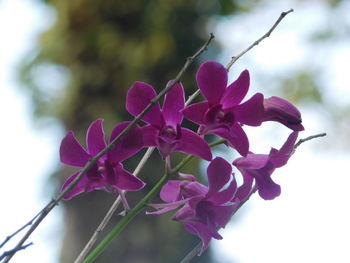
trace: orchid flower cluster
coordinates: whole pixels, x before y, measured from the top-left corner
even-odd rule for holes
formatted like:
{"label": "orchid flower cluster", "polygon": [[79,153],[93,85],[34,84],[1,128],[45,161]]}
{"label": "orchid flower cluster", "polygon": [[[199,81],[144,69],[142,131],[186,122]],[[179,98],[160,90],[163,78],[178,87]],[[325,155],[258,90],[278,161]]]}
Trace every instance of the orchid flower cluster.
{"label": "orchid flower cluster", "polygon": [[[181,83],[176,83],[165,96],[162,109],[158,102],[141,118],[145,124],[141,126],[136,125],[109,151],[96,162],[64,198],[68,200],[81,193],[97,190],[103,190],[121,195],[125,210],[129,209],[124,193],[125,191],[138,191],[144,187],[144,182],[123,168],[122,162],[146,147],[156,147],[163,158],[169,163],[172,152],[180,152],[210,161],[207,171],[208,185],[202,184],[193,175],[180,173],[166,182],[160,191],[161,204],[148,204],[155,209],[147,214],[157,215],[177,209],[173,219],[183,224],[184,228],[191,233],[199,236],[202,242],[201,253],[207,248],[211,239],[223,239],[217,230],[224,228],[240,205],[256,190],[264,200],[271,200],[280,195],[282,188],[272,180],[271,176],[275,169],[284,166],[292,155],[299,131],[304,129],[301,123],[301,115],[298,109],[289,102],[279,97],[264,98],[264,94],[256,93],[250,98],[242,102],[246,96],[250,85],[250,76],[247,70],[243,71],[235,81],[228,86],[228,71],[221,63],[209,61],[201,65],[196,76],[198,87],[205,98],[204,101],[186,106],[184,89]],[[102,118],[92,123],[88,129],[86,138],[87,150],[78,142],[71,130],[61,142],[60,153],[61,161],[65,164],[82,168],[89,160],[107,147]],[[279,122],[292,131],[280,150],[272,148],[268,154],[257,154],[249,151],[249,140],[244,130],[245,125],[256,127],[267,121]],[[134,116],[138,115],[150,104],[157,94],[152,86],[143,82],[135,82],[127,93],[126,104],[127,111]],[[239,153],[240,157],[231,162],[219,157],[213,158],[212,151],[204,137],[208,134],[213,134],[225,140],[227,145]],[[130,122],[124,122],[114,126],[109,141],[117,137]],[[199,125],[197,133],[180,125],[185,118]],[[242,174],[243,184],[238,185],[233,170],[233,165]],[[80,172],[78,171],[67,179],[61,190],[66,188]]]}

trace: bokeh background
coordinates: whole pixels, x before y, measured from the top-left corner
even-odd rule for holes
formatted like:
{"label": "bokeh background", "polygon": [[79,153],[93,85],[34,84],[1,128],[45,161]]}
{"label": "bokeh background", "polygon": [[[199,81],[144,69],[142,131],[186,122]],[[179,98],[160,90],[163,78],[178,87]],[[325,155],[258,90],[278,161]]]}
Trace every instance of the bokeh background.
{"label": "bokeh background", "polygon": [[[211,243],[210,249],[201,257],[195,258],[193,262],[350,262],[350,256],[347,252],[350,234],[348,204],[349,173],[347,169],[350,125],[348,119],[350,100],[350,88],[348,82],[350,54],[350,1],[303,0],[259,1],[218,0],[136,1],[107,0],[103,1],[35,0],[0,0],[0,109],[2,120],[0,141],[2,168],[1,214],[0,239],[4,238],[28,220],[56,194],[63,180],[73,171],[59,164],[58,150],[60,142],[66,131],[72,129],[83,142],[88,123],[99,117],[104,117],[107,133],[115,123],[131,118],[124,110],[126,89],[136,80],[147,81],[159,90],[177,73],[186,58],[199,48],[211,31],[217,38],[204,55],[186,72],[183,81],[188,95],[196,89],[194,75],[201,61],[214,59],[224,64],[261,36],[270,28],[282,11],[294,8],[295,12],[286,17],[271,36],[239,60],[230,71],[230,79],[234,80],[243,69],[248,68],[252,77],[250,94],[260,91],[267,96],[278,95],[296,103],[302,112],[305,130],[301,137],[327,131],[327,137],[306,143],[300,147],[287,166],[275,172],[274,178],[282,187],[282,195],[274,201],[264,201],[255,196],[234,218],[223,232],[224,240]],[[30,239],[35,244],[14,257],[12,262],[72,262],[86,242],[114,198],[102,191],[78,197],[57,207]],[[140,215],[96,262],[179,262],[198,240],[183,230],[180,224],[170,221],[171,214],[158,217]],[[267,153],[272,146],[278,149],[288,135],[288,130],[275,124],[265,124],[259,128],[247,129],[254,152]],[[151,186],[159,175],[158,158],[155,154],[141,176]],[[231,160],[235,159],[235,153],[221,147],[216,153]],[[207,163],[194,163],[188,171],[197,174],[206,167]],[[130,194],[132,203],[144,194]],[[126,164],[131,170],[136,161],[130,161]],[[11,248],[16,239],[3,249]],[[118,220],[117,214],[113,219],[111,225]]]}

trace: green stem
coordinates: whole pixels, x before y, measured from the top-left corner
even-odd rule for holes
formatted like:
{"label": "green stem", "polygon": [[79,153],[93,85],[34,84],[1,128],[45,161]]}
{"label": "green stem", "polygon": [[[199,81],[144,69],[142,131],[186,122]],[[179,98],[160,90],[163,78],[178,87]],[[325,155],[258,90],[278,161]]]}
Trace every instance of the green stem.
{"label": "green stem", "polygon": [[[161,179],[157,183],[138,204],[129,211],[117,224],[106,236],[99,244],[87,257],[82,263],[90,263],[94,261],[106,248],[111,242],[125,227],[136,215],[144,209],[152,198],[159,192],[161,188],[169,179],[173,174],[175,174],[195,156],[188,155],[174,168],[170,171],[165,173]],[[225,142],[225,140],[219,140],[209,145],[212,147],[221,144]]]}

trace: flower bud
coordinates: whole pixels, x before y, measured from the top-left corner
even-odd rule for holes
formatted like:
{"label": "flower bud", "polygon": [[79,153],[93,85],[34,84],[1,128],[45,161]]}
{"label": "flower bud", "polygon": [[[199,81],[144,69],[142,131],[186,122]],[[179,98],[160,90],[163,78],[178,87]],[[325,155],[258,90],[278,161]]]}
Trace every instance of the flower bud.
{"label": "flower bud", "polygon": [[299,110],[292,104],[286,100],[278,97],[273,96],[264,100],[264,121],[276,121],[295,131],[300,131],[304,130],[302,123],[301,114]]}

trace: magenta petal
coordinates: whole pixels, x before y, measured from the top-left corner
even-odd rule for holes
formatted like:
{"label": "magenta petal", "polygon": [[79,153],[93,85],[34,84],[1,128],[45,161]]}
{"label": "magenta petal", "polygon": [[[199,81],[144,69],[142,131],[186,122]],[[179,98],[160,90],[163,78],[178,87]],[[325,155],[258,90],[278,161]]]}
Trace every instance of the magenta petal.
{"label": "magenta petal", "polygon": [[248,138],[244,131],[239,124],[235,123],[231,128],[232,129],[228,130],[225,128],[219,128],[211,131],[211,133],[213,133],[227,140],[229,145],[238,151],[242,156],[246,156],[248,153],[249,147],[249,143]]}
{"label": "magenta petal", "polygon": [[[135,82],[129,90],[127,94],[126,104],[126,108],[128,112],[135,116],[139,115],[151,102],[157,95],[155,91],[152,86],[146,83],[142,82]],[[142,119],[144,121],[157,127],[161,127],[163,124],[162,114],[161,113],[159,103],[156,103],[152,108]]]}
{"label": "magenta petal", "polygon": [[200,124],[204,124],[203,119],[204,115],[208,109],[209,107],[209,103],[207,102],[198,102],[200,103],[191,104],[191,105],[187,107],[182,111],[185,117],[195,123]]}
{"label": "magenta petal", "polygon": [[[149,215],[157,215],[165,213],[169,211],[171,211],[179,207],[179,204],[177,203],[172,203],[164,207],[163,208],[156,211],[150,212],[146,211],[146,214]],[[153,204],[149,204],[149,206],[153,207],[157,207]],[[181,203],[180,201],[179,203]]]}
{"label": "magenta petal", "polygon": [[203,159],[210,161],[212,157],[211,151],[209,146],[205,140],[197,134],[190,130],[185,128],[181,128],[181,132],[182,136],[178,142],[176,146],[175,151],[178,151],[197,156]]}
{"label": "magenta petal", "polygon": [[[75,196],[83,192],[84,192],[84,183],[81,183],[82,180],[86,180],[86,176],[84,176],[77,184],[74,188],[65,195],[63,199],[65,200],[69,200]],[[76,178],[79,173],[79,171],[77,171],[77,172],[70,176],[64,183],[61,189],[61,191],[65,191],[63,190]]]}
{"label": "magenta petal", "polygon": [[296,131],[291,133],[284,144],[279,151],[280,155],[281,154],[291,155],[294,150],[294,146],[298,137],[298,131],[297,133]]}
{"label": "magenta petal", "polygon": [[[143,148],[143,141],[141,129],[136,125],[131,128],[127,134],[118,141],[113,149],[108,152],[108,156],[109,160],[116,162],[120,162],[130,157],[135,154]],[[123,122],[114,127],[111,134],[110,142],[114,140],[131,122]]]}
{"label": "magenta petal", "polygon": [[199,88],[208,101],[211,105],[218,104],[223,95],[227,85],[227,71],[223,65],[217,62],[213,61],[209,61],[202,64],[199,69],[196,76],[197,81]]}
{"label": "magenta petal", "polygon": [[122,166],[118,166],[120,167],[117,167],[115,172],[116,174],[116,178],[113,186],[120,189],[130,191],[136,191],[142,189],[145,185],[145,183],[135,176],[122,168]]}
{"label": "magenta petal", "polygon": [[[105,188],[104,187],[104,181],[102,177],[95,177],[91,178],[88,176],[84,175],[77,183],[73,188],[72,190],[67,193],[63,199],[68,200],[83,192],[90,192],[96,190]],[[77,171],[65,181],[62,187],[62,191],[77,177],[80,172],[81,171]]]}
{"label": "magenta petal", "polygon": [[187,180],[193,182],[197,181],[196,180],[196,177],[190,174],[180,173],[179,174],[179,178],[183,180]]}
{"label": "magenta petal", "polygon": [[181,123],[183,118],[183,113],[181,112],[184,108],[185,104],[185,100],[184,91],[183,87],[181,83],[177,83],[176,85],[172,87],[168,93],[165,96],[162,112],[166,123],[167,125],[176,126],[176,125]]}
{"label": "magenta petal", "polygon": [[238,106],[234,109],[234,113],[237,121],[244,124],[252,126],[257,126],[261,125],[264,116],[263,95],[260,93],[256,93],[254,96],[244,103]]}
{"label": "magenta petal", "polygon": [[[245,200],[248,197],[252,190],[253,186],[254,177],[250,176],[248,173],[243,170],[241,171],[243,178],[243,184],[238,188],[234,199],[237,199],[241,201]],[[236,200],[231,200],[234,201]]]}
{"label": "magenta petal", "polygon": [[259,177],[256,177],[256,181],[258,189],[259,195],[265,200],[271,200],[280,195],[281,191],[281,187],[272,180],[270,176],[263,176]]}
{"label": "magenta petal", "polygon": [[86,141],[89,152],[93,157],[106,148],[105,134],[102,127],[103,119],[99,119],[95,121],[88,128]]}
{"label": "magenta petal", "polygon": [[175,180],[169,180],[162,188],[160,192],[160,197],[163,201],[168,202],[172,202],[177,201],[181,199],[180,188],[181,181]]}
{"label": "magenta petal", "polygon": [[263,168],[267,163],[269,160],[269,156],[264,154],[254,154],[250,153],[245,157],[241,157],[235,160],[234,160],[233,164],[239,169],[253,169],[255,170]]}
{"label": "magenta petal", "polygon": [[211,202],[216,205],[221,205],[226,203],[232,200],[234,197],[236,193],[237,189],[237,184],[235,180],[232,180],[228,187],[225,189],[219,192],[217,192],[213,194],[208,198],[206,200]]}
{"label": "magenta petal", "polygon": [[[208,187],[196,181],[195,182],[183,181],[181,185],[181,192],[182,194],[185,198],[197,196],[201,196],[202,199],[208,192]],[[193,204],[193,201],[192,202]]]}
{"label": "magenta petal", "polygon": [[[189,203],[185,203],[185,204],[182,208],[178,210],[174,216],[174,220],[175,220],[179,221],[193,218],[196,214],[195,207],[195,205],[191,206]],[[197,204],[201,199],[201,197],[195,197],[191,199],[193,204],[194,203]]]}
{"label": "magenta petal", "polygon": [[209,185],[209,190],[207,195],[209,196],[221,190],[230,179],[231,177],[232,169],[231,165],[227,161],[220,157],[216,157],[215,159],[211,161],[207,169],[207,173]]}
{"label": "magenta petal", "polygon": [[250,79],[249,72],[248,70],[244,70],[237,79],[236,81],[235,81],[227,87],[223,96],[220,102],[223,106],[224,109],[230,108],[235,106],[239,104],[243,99],[246,95],[248,91],[250,83]]}
{"label": "magenta petal", "polygon": [[62,163],[73,166],[80,167],[84,167],[84,165],[88,162],[91,157],[81,145],[77,140],[74,135],[73,131],[69,131],[65,138],[62,141],[60,147],[60,159]]}
{"label": "magenta petal", "polygon": [[224,228],[226,225],[230,220],[233,214],[237,208],[239,204],[239,202],[237,202],[235,203],[230,205],[216,206],[212,206],[210,210],[211,210],[213,216],[212,221],[216,223],[216,225],[222,228]]}
{"label": "magenta petal", "polygon": [[269,161],[273,164],[275,168],[278,168],[283,166],[286,164],[293,153],[294,149],[294,145],[298,136],[298,132],[292,132],[289,136],[287,140],[284,144],[279,151],[272,149],[270,153],[270,157]]}
{"label": "magenta petal", "polygon": [[[202,242],[202,246],[200,251],[198,255],[200,256],[208,247],[211,239],[212,238],[212,234],[210,230],[208,229],[207,225],[197,222],[185,222],[184,225],[185,229],[194,234],[196,234],[200,237]],[[221,238],[216,238],[219,239]]]}
{"label": "magenta petal", "polygon": [[143,145],[147,147],[158,146],[157,139],[159,132],[160,131],[156,128],[150,125],[148,125],[141,127],[141,128],[143,140]]}

